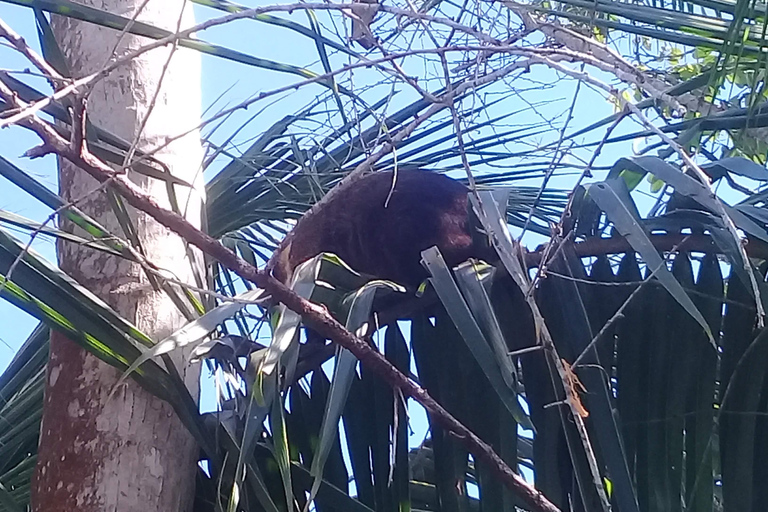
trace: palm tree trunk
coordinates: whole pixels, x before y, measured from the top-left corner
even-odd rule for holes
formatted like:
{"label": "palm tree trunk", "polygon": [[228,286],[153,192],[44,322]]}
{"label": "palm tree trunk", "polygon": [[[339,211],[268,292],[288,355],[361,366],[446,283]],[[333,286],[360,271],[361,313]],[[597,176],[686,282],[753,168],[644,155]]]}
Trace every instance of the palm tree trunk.
{"label": "palm tree trunk", "polygon": [[[130,381],[108,399],[120,373],[59,334],[52,335],[37,467],[32,486],[32,511],[117,511],[121,512],[190,511],[192,506],[199,449],[170,406]],[[118,68],[95,86],[88,96],[87,113],[93,123],[131,142],[138,138],[138,149],[150,150],[200,123],[200,62],[197,53],[168,47],[154,50]],[[184,324],[185,319],[164,293],[153,290],[140,266],[66,242],[58,246],[59,266],[157,341]],[[71,74],[75,79],[102,69],[117,44],[117,57],[149,41],[69,18],[53,16],[52,27]],[[191,197],[188,189],[176,187],[178,203],[192,221],[200,224],[202,203],[201,148],[199,132],[195,130],[155,154],[175,175],[197,186]],[[192,266],[181,239],[145,215],[131,210],[130,215],[147,259],[173,272],[174,278],[193,282]],[[107,194],[95,181],[66,161],[59,161],[60,193],[116,233],[123,234]],[[170,30],[192,25],[192,7],[184,0],[150,0],[136,19]],[[138,0],[78,0],[130,18],[143,3]],[[165,206],[170,206],[165,183],[129,171],[129,176]],[[176,365],[196,398],[198,391],[199,366],[188,366],[179,359]],[[65,229],[72,230],[73,225],[61,221]]]}

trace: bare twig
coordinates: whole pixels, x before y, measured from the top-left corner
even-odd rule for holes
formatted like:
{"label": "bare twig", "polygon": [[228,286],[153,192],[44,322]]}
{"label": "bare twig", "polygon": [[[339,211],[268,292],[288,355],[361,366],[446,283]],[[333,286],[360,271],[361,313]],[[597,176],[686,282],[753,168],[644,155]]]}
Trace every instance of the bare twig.
{"label": "bare twig", "polygon": [[31,49],[24,39],[18,34],[0,18],[0,37],[4,38],[10,42],[16,50],[26,57],[29,61],[35,65],[48,80],[51,85],[54,89],[62,83],[69,81],[63,77],[39,55]]}
{"label": "bare twig", "polygon": [[625,108],[614,122],[609,126],[586,166],[574,186],[565,208],[557,225],[557,229],[560,230],[559,236],[561,237],[558,244],[550,243],[545,247],[542,261],[533,280],[534,287],[538,282],[547,272],[547,265],[550,260],[558,255],[564,243],[570,239],[573,232],[563,233],[566,219],[572,215],[572,208],[576,190],[584,179],[591,176],[591,170],[602,149],[613,131],[626,116],[627,111]]}
{"label": "bare twig", "polygon": [[664,260],[659,267],[655,268],[640,285],[636,287],[609,320],[604,324],[600,330],[587,345],[573,362],[571,366],[577,367],[581,361],[594,347],[602,338],[605,334],[614,324],[617,321],[623,317],[623,312],[644,287],[666,264],[666,260]]}
{"label": "bare twig", "polygon": [[[517,256],[505,249],[514,244],[508,231],[504,228],[498,232],[479,204],[473,204],[486,232],[493,235],[492,241],[511,277],[522,292],[533,318],[538,342],[545,351],[549,377],[555,390],[561,385],[571,415],[570,420],[574,423],[587,461],[592,482],[599,498],[601,510],[607,512],[611,509],[591,442],[581,415],[582,407],[573,387],[569,384],[572,380],[571,372],[559,355],[548,326],[534,297],[530,292],[531,283]],[[561,421],[565,427],[569,419],[564,411],[559,410]],[[475,198],[471,195],[470,200]]]}

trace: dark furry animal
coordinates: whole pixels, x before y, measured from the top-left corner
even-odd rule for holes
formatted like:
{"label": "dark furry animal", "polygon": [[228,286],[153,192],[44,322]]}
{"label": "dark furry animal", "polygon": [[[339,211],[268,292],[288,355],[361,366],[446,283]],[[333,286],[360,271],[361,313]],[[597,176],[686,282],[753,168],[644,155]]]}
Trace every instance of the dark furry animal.
{"label": "dark furry animal", "polygon": [[334,197],[315,214],[301,219],[294,229],[292,240],[275,255],[274,277],[287,284],[293,269],[303,262],[323,252],[335,253],[354,270],[409,287],[415,288],[427,277],[427,273],[420,263],[422,251],[435,245],[439,248],[449,266],[454,266],[472,257],[488,260],[496,259],[491,249],[473,240],[468,213],[468,189],[463,184],[446,176],[428,171],[402,169],[397,172],[378,172],[368,175]]}

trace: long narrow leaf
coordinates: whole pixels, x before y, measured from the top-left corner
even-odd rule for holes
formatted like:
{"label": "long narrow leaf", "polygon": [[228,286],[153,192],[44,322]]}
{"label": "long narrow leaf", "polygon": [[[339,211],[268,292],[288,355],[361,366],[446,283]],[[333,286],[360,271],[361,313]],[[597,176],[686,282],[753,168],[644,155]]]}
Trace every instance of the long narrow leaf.
{"label": "long narrow leaf", "polygon": [[[313,484],[310,492],[309,503],[313,500],[318,492],[324,466],[331,448],[338,434],[339,421],[347,401],[347,397],[354,378],[357,359],[349,350],[339,346],[336,356],[336,363],[320,431],[319,444],[313,458],[310,472],[313,478]],[[392,285],[384,281],[372,281],[353,293],[343,301],[348,310],[345,326],[350,332],[358,332],[368,323],[375,293],[381,288],[398,289],[397,285]]]}
{"label": "long narrow leaf", "polygon": [[422,252],[422,262],[432,276],[432,283],[439,297],[464,340],[500,399],[509,412],[519,423],[527,428],[534,428],[517,400],[514,380],[510,375],[505,376],[500,364],[461,293],[452,276],[450,271],[436,246]]}
{"label": "long narrow leaf", "polygon": [[707,335],[710,342],[714,347],[715,342],[709,326],[691,299],[679,283],[670,272],[639,221],[634,203],[627,203],[628,194],[620,194],[616,189],[626,191],[623,180],[610,180],[605,182],[594,183],[587,187],[587,192],[590,196],[606,214],[608,218],[615,226],[618,231],[642,257],[655,277],[675,299],[699,324]]}

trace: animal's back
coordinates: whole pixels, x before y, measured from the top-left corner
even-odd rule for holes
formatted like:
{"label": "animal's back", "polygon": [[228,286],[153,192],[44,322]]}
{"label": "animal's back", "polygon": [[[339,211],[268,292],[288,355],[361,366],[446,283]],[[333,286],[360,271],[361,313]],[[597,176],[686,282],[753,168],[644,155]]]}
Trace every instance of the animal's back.
{"label": "animal's back", "polygon": [[472,257],[489,258],[489,249],[474,245],[468,222],[467,197],[468,189],[461,183],[446,176],[428,171],[400,170],[396,172],[377,172],[364,177],[346,190],[336,195],[315,214],[300,220],[295,228],[292,240],[276,257],[274,276],[286,283],[294,268],[301,263],[323,252],[335,253],[356,271],[410,286],[416,286],[428,275],[419,262],[422,250],[437,245],[449,265],[455,265]]}

